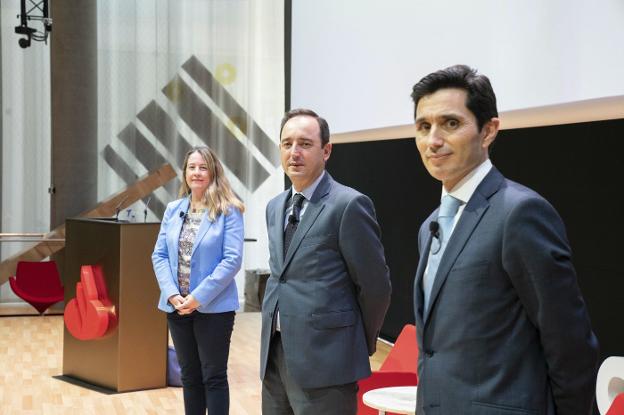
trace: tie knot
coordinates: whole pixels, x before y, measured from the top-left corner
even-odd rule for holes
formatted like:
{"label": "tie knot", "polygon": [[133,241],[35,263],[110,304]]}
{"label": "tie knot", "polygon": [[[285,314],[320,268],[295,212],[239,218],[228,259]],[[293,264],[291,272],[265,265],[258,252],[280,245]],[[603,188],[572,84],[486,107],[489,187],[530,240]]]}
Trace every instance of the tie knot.
{"label": "tie knot", "polygon": [[302,206],[303,202],[305,199],[305,197],[300,193],[296,193],[293,197],[293,201],[292,203],[294,208],[300,209]]}
{"label": "tie knot", "polygon": [[447,194],[442,199],[438,217],[454,217],[456,214],[462,202],[458,199],[452,196]]}

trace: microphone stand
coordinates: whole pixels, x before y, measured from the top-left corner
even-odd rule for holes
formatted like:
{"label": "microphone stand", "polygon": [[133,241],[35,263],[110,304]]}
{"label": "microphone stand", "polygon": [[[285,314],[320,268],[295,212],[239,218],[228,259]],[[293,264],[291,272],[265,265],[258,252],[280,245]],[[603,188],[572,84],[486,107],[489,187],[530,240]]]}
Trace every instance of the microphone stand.
{"label": "microphone stand", "polygon": [[119,220],[119,213],[121,209],[122,204],[127,200],[128,196],[127,196],[123,198],[115,208],[115,221],[118,222]]}
{"label": "microphone stand", "polygon": [[151,196],[150,196],[147,201],[145,205],[144,214],[144,223],[146,223],[147,219],[148,211],[148,207],[151,200]]}

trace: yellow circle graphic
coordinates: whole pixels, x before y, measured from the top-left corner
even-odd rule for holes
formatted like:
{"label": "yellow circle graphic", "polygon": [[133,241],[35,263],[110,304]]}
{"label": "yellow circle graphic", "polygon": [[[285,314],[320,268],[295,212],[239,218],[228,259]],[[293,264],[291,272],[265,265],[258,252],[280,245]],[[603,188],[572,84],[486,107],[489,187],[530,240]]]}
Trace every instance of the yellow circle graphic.
{"label": "yellow circle graphic", "polygon": [[236,68],[232,64],[228,63],[223,63],[218,65],[216,69],[216,73],[215,77],[221,84],[226,85],[231,83],[235,81],[236,77]]}

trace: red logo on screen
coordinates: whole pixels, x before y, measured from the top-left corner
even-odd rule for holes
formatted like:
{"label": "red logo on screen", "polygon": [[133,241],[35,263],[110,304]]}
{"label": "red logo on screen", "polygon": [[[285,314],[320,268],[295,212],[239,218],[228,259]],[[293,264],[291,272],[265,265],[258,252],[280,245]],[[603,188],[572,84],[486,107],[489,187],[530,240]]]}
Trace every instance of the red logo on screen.
{"label": "red logo on screen", "polygon": [[65,308],[64,317],[65,325],[70,333],[76,338],[82,340],[90,340],[99,338],[104,336],[109,330],[113,328],[117,321],[115,309],[108,296],[106,285],[101,266],[97,265],[83,265],[81,268],[81,281],[76,284],[76,298],[70,300]]}

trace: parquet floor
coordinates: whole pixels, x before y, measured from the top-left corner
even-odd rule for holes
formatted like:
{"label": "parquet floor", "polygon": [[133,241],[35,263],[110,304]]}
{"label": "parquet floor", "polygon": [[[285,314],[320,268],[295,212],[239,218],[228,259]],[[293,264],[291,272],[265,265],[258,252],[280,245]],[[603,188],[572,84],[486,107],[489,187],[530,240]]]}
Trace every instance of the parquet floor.
{"label": "parquet floor", "polygon": [[[74,415],[107,414],[183,414],[182,388],[168,388],[135,392],[106,394],[54,378],[62,374],[62,353],[63,321],[61,316],[0,317],[0,415],[28,414],[39,415],[70,414]],[[228,373],[230,385],[231,403],[230,414],[235,415],[259,415],[261,386],[258,374],[259,357],[260,313],[238,313],[233,334]],[[378,351],[371,359],[372,367],[377,369],[389,351],[389,346],[379,342]]]}

